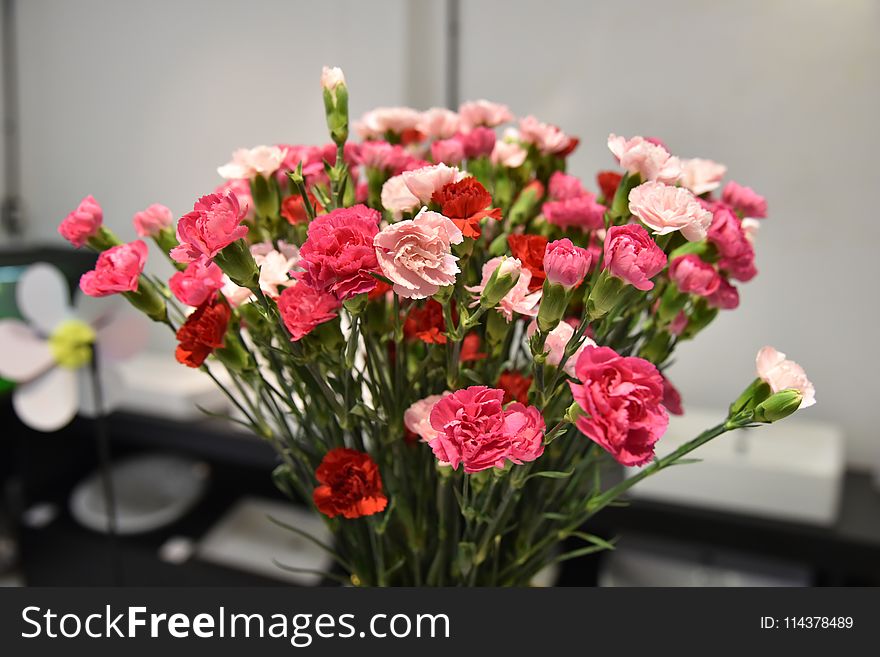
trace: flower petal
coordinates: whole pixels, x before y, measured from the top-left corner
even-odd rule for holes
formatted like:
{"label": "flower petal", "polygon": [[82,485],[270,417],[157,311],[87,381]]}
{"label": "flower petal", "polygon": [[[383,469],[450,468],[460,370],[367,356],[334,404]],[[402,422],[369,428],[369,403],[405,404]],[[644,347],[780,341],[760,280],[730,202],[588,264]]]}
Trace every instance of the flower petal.
{"label": "flower petal", "polygon": [[16,288],[16,299],[18,308],[23,317],[47,337],[57,325],[71,315],[71,298],[69,286],[62,273],[53,265],[41,262],[30,266],[18,281]]}
{"label": "flower petal", "polygon": [[77,373],[73,370],[56,367],[37,379],[16,388],[13,393],[13,406],[16,413],[23,423],[36,430],[46,432],[56,431],[69,423],[77,412]]}
{"label": "flower petal", "polygon": [[0,321],[0,376],[16,382],[26,382],[53,366],[54,361],[47,342],[36,334],[31,328],[19,320],[7,319]]}

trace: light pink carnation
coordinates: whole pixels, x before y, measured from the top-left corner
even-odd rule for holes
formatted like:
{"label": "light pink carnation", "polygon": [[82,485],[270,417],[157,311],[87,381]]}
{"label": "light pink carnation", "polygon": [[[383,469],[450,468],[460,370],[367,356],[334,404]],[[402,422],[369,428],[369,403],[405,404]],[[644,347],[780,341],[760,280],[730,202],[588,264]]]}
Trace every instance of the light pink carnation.
{"label": "light pink carnation", "polygon": [[463,240],[462,232],[451,220],[441,214],[423,209],[414,219],[390,224],[375,236],[374,243],[379,264],[383,272],[393,283],[393,291],[401,297],[420,299],[435,295],[441,287],[453,285],[460,270],[457,264],[458,258],[451,253],[451,244],[460,244]]}
{"label": "light pink carnation", "polygon": [[430,420],[431,411],[436,403],[449,392],[444,394],[431,395],[412,404],[404,413],[404,423],[407,429],[420,437],[423,441],[428,442],[436,438],[438,432],[432,427]]}
{"label": "light pink carnation", "polygon": [[271,241],[251,245],[250,250],[259,269],[259,282],[262,292],[271,298],[277,298],[279,294],[279,287],[285,287],[293,283],[289,273],[297,266],[299,259],[299,250],[295,245],[279,240],[277,250]]}
{"label": "light pink carnation", "polygon": [[698,196],[716,189],[720,186],[720,182],[728,169],[725,165],[706,159],[694,158],[681,161],[682,174],[680,180],[680,184]]}
{"label": "light pink carnation", "polygon": [[411,212],[420,206],[420,202],[418,198],[410,192],[402,174],[389,178],[383,185],[381,193],[381,202],[383,207],[392,214],[392,217],[397,221],[405,212]]}
{"label": "light pink carnation", "polygon": [[322,88],[329,91],[333,91],[340,85],[345,85],[345,79],[344,74],[341,68],[324,66],[322,69],[321,80],[321,84]]}
{"label": "light pink carnation", "polygon": [[416,125],[416,129],[427,137],[434,139],[447,139],[459,132],[461,120],[457,113],[451,110],[444,108],[435,107],[422,112]]}
{"label": "light pink carnation", "polygon": [[584,231],[604,228],[604,215],[607,208],[596,201],[595,195],[585,191],[583,195],[558,201],[550,201],[543,204],[542,212],[548,222],[562,228],[577,227]]}
{"label": "light pink carnation", "polygon": [[257,175],[268,176],[275,172],[281,166],[285,159],[285,150],[276,146],[260,145],[250,149],[243,148],[234,151],[231,161],[217,169],[219,175],[226,179],[252,179]]}
{"label": "light pink carnation", "polygon": [[102,225],[103,215],[102,208],[90,194],[82,200],[76,209],[67,215],[58,226],[58,233],[74,246],[80,248],[87,242],[89,238],[95,236]]}
{"label": "light pink carnation", "polygon": [[291,336],[291,341],[298,341],[307,335],[319,325],[335,318],[340,304],[334,295],[320,291],[302,281],[298,281],[293,285],[284,289],[278,298],[277,303],[282,320]]}
{"label": "light pink carnation", "polygon": [[443,163],[449,165],[456,166],[462,162],[465,158],[465,150],[463,142],[457,138],[435,140],[431,145],[431,156],[435,163]]}
{"label": "light pink carnation", "polygon": [[102,252],[98,257],[95,269],[82,275],[79,285],[81,290],[88,296],[101,297],[117,293],[137,291],[140,276],[145,266],[148,250],[147,244],[140,240],[129,243],[114,246]]}
{"label": "light pink carnation", "polygon": [[610,453],[620,464],[637,467],[648,462],[654,457],[654,445],[665,432],[668,425],[668,416],[663,404],[663,378],[655,366],[648,361],[637,357],[622,357],[609,347],[587,347],[580,355],[576,364],[575,373],[580,382],[569,382],[574,401],[586,412],[575,422],[579,430]]}
{"label": "light pink carnation", "polygon": [[177,262],[188,263],[203,258],[211,259],[232,242],[245,237],[249,229],[241,224],[244,214],[239,205],[237,196],[230,191],[224,196],[213,194],[204,196],[195,202],[193,211],[181,217],[177,226],[177,239],[180,245],[171,250],[170,255]]}
{"label": "light pink carnation", "polygon": [[511,168],[516,168],[522,165],[525,161],[528,154],[527,150],[515,141],[500,140],[495,143],[490,159],[493,164]]}
{"label": "light pink carnation", "polygon": [[500,274],[513,275],[519,274],[516,284],[501,300],[495,309],[503,315],[508,321],[512,320],[514,313],[532,317],[537,315],[542,293],[540,289],[529,294],[529,284],[533,274],[527,269],[523,268],[520,260],[510,257],[500,256],[491,259],[484,264],[482,270],[482,279],[479,285],[466,287],[466,289],[474,294],[477,301],[497,268],[502,267]]}
{"label": "light pink carnation", "polygon": [[486,100],[479,100],[462,103],[459,108],[459,114],[463,130],[469,131],[478,126],[494,127],[513,120],[514,117],[506,105],[496,103]]}
{"label": "light pink carnation", "polygon": [[623,226],[612,226],[605,235],[603,266],[610,274],[643,291],[653,289],[654,283],[650,280],[666,267],[667,257],[642,226],[631,224]]}
{"label": "light pink carnation", "polygon": [[428,442],[436,457],[456,469],[462,463],[465,473],[472,473],[496,467],[503,467],[507,460],[517,464],[538,458],[543,451],[543,440],[544,422],[539,410],[516,402],[509,405],[507,411],[502,407],[504,391],[483,386],[472,386],[445,395],[433,405],[430,415],[430,423],[437,435]]}
{"label": "light pink carnation", "polygon": [[705,239],[712,220],[712,213],[702,207],[695,196],[684,188],[667,185],[661,182],[648,182],[631,189],[629,196],[629,207],[631,212],[658,235],[664,235],[679,230],[688,241],[701,241]]}
{"label": "light pink carnation", "polygon": [[751,188],[740,185],[733,181],[727,183],[722,191],[722,201],[731,206],[743,216],[758,219],[767,217],[767,203],[765,198],[755,192]]}
{"label": "light pink carnation", "polygon": [[669,276],[680,292],[688,294],[693,294],[706,297],[711,295],[717,291],[721,282],[721,277],[713,265],[701,260],[696,254],[688,254],[674,258],[671,262],[669,268]]}
{"label": "light pink carnation", "polygon": [[408,107],[381,107],[372,110],[363,115],[354,125],[355,130],[362,139],[373,139],[384,138],[388,132],[399,135],[408,130],[416,129],[421,119],[421,112]]}
{"label": "light pink carnation", "polygon": [[611,134],[608,139],[608,148],[617,159],[622,167],[632,174],[640,174],[642,181],[657,181],[672,184],[678,180],[682,172],[680,160],[669,153],[664,146],[639,136],[634,137],[628,140],[624,137]]}
{"label": "light pink carnation", "polygon": [[520,120],[519,125],[519,135],[521,140],[527,143],[532,144],[543,154],[562,154],[572,146],[572,138],[564,133],[561,129],[553,125],[541,122],[535,117],[530,115]]}
{"label": "light pink carnation", "polygon": [[363,205],[356,205],[349,208],[339,208],[327,214],[319,216],[309,224],[307,239],[300,249],[300,266],[305,270],[298,277],[319,291],[334,294],[340,301],[371,290],[376,286],[376,280],[370,273],[379,271],[373,240],[378,231],[380,213]]}
{"label": "light pink carnation", "polygon": [[460,181],[468,175],[455,167],[451,167],[441,163],[405,172],[401,174],[404,183],[411,194],[422,204],[430,204],[433,193],[442,188],[447,184]]}
{"label": "light pink carnation", "polygon": [[814,386],[807,377],[802,367],[795,362],[787,359],[785,354],[770,346],[766,346],[759,351],[756,360],[756,365],[758,377],[769,385],[774,394],[783,390],[792,389],[799,391],[803,397],[799,408],[801,409],[811,406],[816,403]]}
{"label": "light pink carnation", "polygon": [[565,238],[548,243],[543,258],[543,264],[546,280],[552,284],[557,284],[569,289],[580,285],[590,268],[592,256],[587,250],[576,246],[569,239]]}
{"label": "light pink carnation", "polygon": [[173,215],[170,209],[163,205],[159,204],[152,204],[144,210],[136,213],[133,218],[133,223],[137,234],[141,237],[155,237],[161,231],[166,228],[170,227],[173,222]]}
{"label": "light pink carnation", "polygon": [[209,260],[201,259],[188,264],[185,270],[176,272],[169,280],[169,287],[176,298],[182,303],[189,306],[198,307],[208,299],[217,290],[223,288],[223,273],[219,266]]}
{"label": "light pink carnation", "polygon": [[[544,350],[547,354],[546,363],[557,367],[562,360],[566,346],[574,334],[575,328],[567,321],[560,321],[556,327],[547,334],[544,345]],[[582,351],[589,346],[596,346],[595,342],[589,337],[584,337],[577,349],[566,361],[563,370],[570,377],[575,377],[575,366]],[[530,339],[537,329],[537,323],[533,320],[527,328],[527,334]]]}
{"label": "light pink carnation", "polygon": [[237,306],[250,301],[256,299],[253,293],[249,288],[237,285],[225,273],[222,278],[223,285],[220,291],[231,306]]}

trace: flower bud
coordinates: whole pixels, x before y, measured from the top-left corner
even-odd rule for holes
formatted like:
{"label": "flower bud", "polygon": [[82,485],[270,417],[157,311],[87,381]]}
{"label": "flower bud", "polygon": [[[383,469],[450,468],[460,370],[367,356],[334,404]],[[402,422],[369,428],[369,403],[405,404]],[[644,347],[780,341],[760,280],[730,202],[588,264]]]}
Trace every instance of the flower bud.
{"label": "flower bud", "polygon": [[348,93],[343,72],[339,67],[323,67],[321,79],[327,124],[333,141],[339,146],[343,145],[347,139],[349,126],[348,99]]}
{"label": "flower bud", "polygon": [[598,319],[606,315],[616,304],[619,300],[620,295],[625,283],[620,279],[609,274],[608,270],[603,270],[599,275],[587,298],[587,309],[590,321]]}
{"label": "flower bud", "polygon": [[574,424],[582,417],[589,415],[575,402],[570,405],[566,411],[564,417],[565,421]]}
{"label": "flower bud", "polygon": [[751,383],[730,406],[729,411],[729,417],[732,417],[744,411],[753,410],[757,405],[765,400],[772,394],[769,386],[759,378],[755,378]]}
{"label": "flower bud", "polygon": [[783,419],[797,411],[803,400],[803,395],[800,391],[793,389],[788,389],[775,393],[761,403],[755,408],[754,418],[755,422],[770,423]]}
{"label": "flower bud", "polygon": [[256,293],[259,288],[259,269],[244,239],[238,239],[222,249],[214,258],[215,263],[223,270],[236,285],[249,288]]}
{"label": "flower bud", "polygon": [[571,292],[562,285],[550,283],[549,279],[545,279],[543,286],[543,291],[537,318],[538,329],[543,333],[547,333],[555,328],[564,316],[571,294]]}
{"label": "flower bud", "polygon": [[165,300],[151,282],[143,276],[139,278],[137,290],[123,293],[127,300],[136,308],[155,321],[163,323],[168,323],[167,312],[167,308]]}
{"label": "flower bud", "polygon": [[480,296],[480,304],[482,308],[487,309],[493,308],[511,291],[518,281],[522,268],[520,261],[514,258],[503,256],[501,262],[492,274]]}

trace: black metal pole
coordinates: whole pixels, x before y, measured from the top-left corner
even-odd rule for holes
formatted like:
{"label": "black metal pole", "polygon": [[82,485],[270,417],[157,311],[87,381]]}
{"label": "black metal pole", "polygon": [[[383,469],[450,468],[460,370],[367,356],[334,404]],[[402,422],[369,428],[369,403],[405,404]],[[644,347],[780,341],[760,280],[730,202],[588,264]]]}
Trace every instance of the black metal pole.
{"label": "black metal pole", "polygon": [[95,415],[94,424],[100,475],[102,482],[107,518],[107,531],[113,582],[114,586],[121,586],[124,582],[122,562],[118,536],[117,505],[116,501],[115,490],[112,479],[110,442],[103,399],[103,392],[99,372],[97,347],[93,346],[90,367],[90,373]]}
{"label": "black metal pole", "polygon": [[22,233],[22,227],[20,192],[20,153],[18,119],[18,76],[16,52],[16,38],[15,0],[2,0],[2,100],[4,123],[3,127],[4,139],[4,173],[5,189],[0,209],[0,225],[7,234],[14,237]]}

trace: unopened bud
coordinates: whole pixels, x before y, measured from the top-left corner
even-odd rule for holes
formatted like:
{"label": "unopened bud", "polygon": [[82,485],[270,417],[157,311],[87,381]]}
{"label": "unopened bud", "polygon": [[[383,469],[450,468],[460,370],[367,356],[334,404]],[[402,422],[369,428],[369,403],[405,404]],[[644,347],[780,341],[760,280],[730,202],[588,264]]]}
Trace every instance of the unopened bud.
{"label": "unopened bud", "polygon": [[803,395],[799,390],[793,389],[788,389],[777,392],[759,404],[755,409],[754,418],[756,422],[771,423],[783,419],[797,411],[800,406],[803,399]]}

